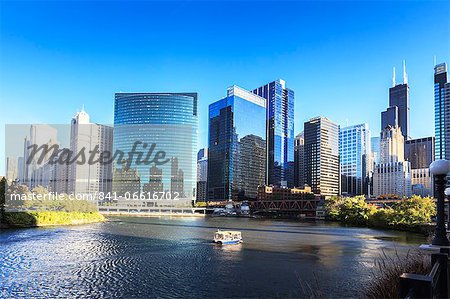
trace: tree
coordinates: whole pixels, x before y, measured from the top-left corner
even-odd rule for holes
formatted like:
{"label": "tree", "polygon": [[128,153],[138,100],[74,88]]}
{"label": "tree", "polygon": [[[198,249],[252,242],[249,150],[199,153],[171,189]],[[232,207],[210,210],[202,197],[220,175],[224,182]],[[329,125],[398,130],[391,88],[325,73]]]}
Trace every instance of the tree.
{"label": "tree", "polygon": [[6,188],[7,182],[5,177],[3,177],[0,181],[0,223],[2,223],[4,218],[5,209],[6,199]]}

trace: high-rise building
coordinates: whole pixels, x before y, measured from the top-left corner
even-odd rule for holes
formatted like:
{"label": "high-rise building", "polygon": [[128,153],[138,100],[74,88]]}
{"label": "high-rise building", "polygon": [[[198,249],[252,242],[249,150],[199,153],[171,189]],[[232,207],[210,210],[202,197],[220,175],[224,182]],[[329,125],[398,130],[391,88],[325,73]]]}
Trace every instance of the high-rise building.
{"label": "high-rise building", "polygon": [[[70,150],[75,156],[82,152],[86,155],[91,152],[106,153],[112,153],[113,133],[113,128],[109,126],[91,123],[89,115],[83,109],[73,117],[71,122],[70,145]],[[106,194],[110,193],[112,189],[112,163],[103,163],[85,160],[84,163],[70,163],[68,171],[68,193],[73,194],[97,194],[101,193]]]}
{"label": "high-rise building", "polygon": [[[396,125],[400,126],[404,140],[410,139],[410,95],[406,70],[406,64],[403,60],[403,84],[396,84],[395,77],[395,69],[394,67],[393,80],[393,84],[389,91],[389,107],[398,107],[398,119],[397,123],[389,123],[380,129],[385,129],[389,125],[395,127]],[[389,122],[393,122],[391,118],[396,112],[388,112],[389,116]]]}
{"label": "high-rise building", "polygon": [[340,165],[341,195],[359,195],[368,194],[369,190],[368,189],[370,165],[370,132],[367,124],[360,124],[339,129],[339,149]]}
{"label": "high-rise building", "polygon": [[203,148],[198,151],[197,158],[197,201],[206,201],[207,195],[207,179],[208,157],[208,150],[207,148]]}
{"label": "high-rise building", "polygon": [[434,100],[435,106],[435,151],[436,159],[450,159],[450,83],[448,82],[447,63],[441,63],[434,67]]}
{"label": "high-rise building", "polygon": [[[120,151],[126,154],[121,161],[115,161],[117,165],[114,173],[113,188],[122,194],[137,192],[143,192],[145,199],[153,202],[147,202],[148,206],[160,205],[182,207],[191,206],[196,194],[196,159],[198,132],[197,93],[115,93],[114,120],[114,140],[113,147],[114,153]],[[163,188],[162,194],[155,196],[148,194],[148,188],[161,190]]]}
{"label": "high-rise building", "polygon": [[203,148],[198,151],[197,156],[197,181],[207,181],[207,170],[208,152],[208,148]]}
{"label": "high-rise building", "polygon": [[400,127],[388,127],[381,131],[380,138],[380,163],[375,166],[373,177],[373,195],[377,197],[382,195],[386,195],[390,196],[394,195],[402,197],[407,197],[411,196],[411,169],[410,162],[404,160],[404,139]]}
{"label": "high-rise building", "polygon": [[18,178],[18,161],[16,157],[7,157],[6,160],[6,178],[9,182],[14,181]]}
{"label": "high-rise building", "polygon": [[428,166],[434,161],[435,137],[419,138],[405,141],[405,160],[410,161],[411,165],[411,181],[413,194],[424,196],[433,196],[433,190],[432,177]]}
{"label": "high-rise building", "polygon": [[305,152],[304,153],[305,175],[305,181],[312,189],[313,193],[328,196],[338,195],[340,187],[339,178],[340,180],[339,157],[339,126],[328,119],[324,117],[316,117],[304,123]]}
{"label": "high-rise building", "polygon": [[303,132],[301,132],[295,137],[294,142],[294,182],[297,187],[302,187],[305,183],[305,178],[304,171],[305,173],[304,158],[304,136]]}
{"label": "high-rise building", "polygon": [[380,163],[380,137],[378,136],[374,136],[376,137],[371,137],[371,149],[372,165]]}
{"label": "high-rise building", "polygon": [[31,189],[35,187],[39,184],[41,173],[38,169],[39,168],[48,162],[52,155],[52,151],[45,152],[41,151],[39,153],[34,150],[42,146],[47,146],[49,149],[58,145],[57,138],[57,129],[49,125],[43,124],[34,124],[30,126],[30,134],[24,141],[24,157],[23,180],[23,184],[27,185]]}
{"label": "high-rise building", "polygon": [[257,186],[265,184],[266,158],[266,99],[239,87],[233,86],[228,88],[226,97],[209,105],[209,137],[208,161],[207,196],[208,200],[220,200],[256,198]]}
{"label": "high-rise building", "polygon": [[381,121],[382,125],[381,129],[384,129],[390,126],[394,127],[399,126],[398,119],[399,116],[398,111],[399,111],[397,106],[390,106],[392,107],[388,107],[386,111],[383,111],[381,114]]}
{"label": "high-rise building", "polygon": [[266,137],[267,143],[267,183],[272,185],[294,187],[294,91],[287,88],[284,80],[279,79],[264,85],[252,91],[254,93],[266,99],[267,103],[267,133]]}
{"label": "high-rise building", "polygon": [[435,137],[427,137],[425,138],[413,139],[405,141],[405,160],[410,161],[411,163],[411,169],[415,169],[428,168],[430,164],[434,161],[435,154],[434,150],[435,142]]}

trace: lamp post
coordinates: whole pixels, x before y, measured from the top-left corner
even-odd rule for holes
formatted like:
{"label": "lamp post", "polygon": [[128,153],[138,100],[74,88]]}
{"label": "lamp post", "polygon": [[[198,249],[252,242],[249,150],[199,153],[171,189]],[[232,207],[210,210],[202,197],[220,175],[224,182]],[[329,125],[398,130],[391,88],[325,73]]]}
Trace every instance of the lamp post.
{"label": "lamp post", "polygon": [[430,164],[430,171],[434,176],[436,192],[435,196],[437,197],[437,207],[436,222],[435,235],[432,241],[432,245],[439,246],[449,246],[449,241],[446,234],[444,205],[446,182],[446,176],[449,171],[450,173],[450,161],[444,160],[436,160]]}
{"label": "lamp post", "polygon": [[449,199],[450,193],[450,187],[449,187],[447,188],[446,188],[444,193],[448,203],[447,202],[448,210],[447,209],[448,214],[449,214],[447,219],[448,219],[447,229],[450,229],[450,203]]}

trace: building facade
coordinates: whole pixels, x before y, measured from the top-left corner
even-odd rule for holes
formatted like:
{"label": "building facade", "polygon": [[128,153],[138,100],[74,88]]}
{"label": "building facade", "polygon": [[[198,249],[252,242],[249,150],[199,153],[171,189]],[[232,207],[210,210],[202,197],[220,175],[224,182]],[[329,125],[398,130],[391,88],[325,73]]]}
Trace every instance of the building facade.
{"label": "building facade", "polygon": [[328,196],[338,195],[340,187],[339,148],[339,126],[328,119],[324,117],[317,117],[310,120],[304,124],[305,151],[304,153],[305,175],[305,181],[312,189],[312,193]]}
{"label": "building facade", "polygon": [[340,168],[341,194],[351,196],[368,194],[369,175],[370,167],[370,132],[367,124],[360,124],[339,129],[339,146]]}
{"label": "building facade", "polygon": [[[410,139],[410,92],[409,88],[407,75],[406,70],[406,64],[403,60],[403,84],[396,84],[395,79],[395,69],[394,67],[393,86],[389,90],[389,107],[398,107],[397,113],[398,121],[393,123],[388,123],[381,128],[384,129],[390,125],[394,128],[397,124],[400,128],[405,141]],[[390,112],[391,116],[396,112]]]}
{"label": "building facade", "polygon": [[197,198],[196,196],[197,201],[206,201],[207,195],[207,179],[208,157],[208,150],[207,148],[203,148],[198,151],[197,158]]}
{"label": "building facade", "polygon": [[[82,152],[86,155],[91,152],[105,153],[106,152],[111,153],[113,141],[113,128],[109,126],[91,123],[89,115],[83,109],[73,117],[71,122],[70,143],[70,150],[75,156]],[[68,170],[68,193],[73,194],[109,194],[112,190],[112,163],[108,163],[92,162],[87,160],[82,163],[70,163]],[[81,161],[79,158],[77,161]]]}
{"label": "building facade", "polygon": [[209,106],[208,165],[207,194],[208,200],[249,199],[256,198],[257,186],[265,184],[266,178],[266,110],[266,99],[237,86],[233,86],[227,89],[227,96]]}
{"label": "building facade", "polygon": [[267,133],[266,137],[267,143],[267,183],[279,186],[283,186],[294,187],[294,91],[287,88],[284,80],[279,79],[264,85],[252,91],[254,93],[266,99],[267,107],[267,121],[266,125]]}
{"label": "building facade", "polygon": [[405,143],[405,160],[410,161],[411,165],[411,181],[413,193],[414,194],[422,196],[433,196],[433,190],[432,177],[428,166],[434,161],[435,157],[434,151],[435,149],[435,138],[433,137],[407,140]]}
{"label": "building facade", "polygon": [[443,63],[435,66],[434,71],[434,92],[435,114],[435,151],[436,159],[450,159],[450,84],[448,81],[447,63]]}
{"label": "building facade", "polygon": [[301,132],[295,137],[294,142],[294,180],[295,186],[300,187],[304,186],[305,182],[305,177],[304,172],[305,174],[304,157],[304,136],[303,132]]}
{"label": "building facade", "polygon": [[197,93],[116,93],[114,111],[114,140],[113,147],[114,153],[121,152],[125,154],[121,161],[115,160],[115,167],[113,185],[113,189],[123,193],[135,191],[143,192],[146,199],[155,201],[146,204],[151,205],[182,207],[189,207],[196,196],[196,183],[197,179],[196,160],[198,134]]}
{"label": "building facade", "polygon": [[377,197],[384,195],[390,196],[395,195],[401,197],[411,197],[411,165],[409,161],[405,161],[404,156],[404,138],[401,129],[398,127],[389,127],[381,131],[380,138],[380,163],[376,165],[373,174],[373,195]]}

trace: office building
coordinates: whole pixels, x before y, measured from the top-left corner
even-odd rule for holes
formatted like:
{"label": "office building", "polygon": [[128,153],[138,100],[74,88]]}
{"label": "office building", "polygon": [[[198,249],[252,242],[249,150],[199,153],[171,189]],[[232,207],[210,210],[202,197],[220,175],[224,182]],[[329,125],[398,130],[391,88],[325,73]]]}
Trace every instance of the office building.
{"label": "office building", "polygon": [[226,97],[209,105],[208,166],[207,175],[207,200],[250,199],[256,198],[257,186],[265,184],[266,178],[265,174],[266,170],[266,99],[239,87],[233,86],[228,88]]}
{"label": "office building", "polygon": [[[196,159],[198,132],[197,93],[115,93],[114,120],[114,138],[113,147],[114,153],[120,151],[128,155],[121,161],[115,160],[115,167],[113,185],[113,189],[123,194],[127,192],[143,192],[149,206],[161,205],[180,207],[189,207],[196,198],[196,184],[197,178]],[[161,193],[155,196],[153,191],[162,189]],[[152,191],[152,195],[143,191]]]}
{"label": "office building", "polygon": [[43,124],[34,124],[30,126],[30,134],[24,139],[24,162],[22,174],[23,174],[23,184],[27,185],[31,189],[39,185],[41,173],[38,169],[39,168],[47,163],[51,157],[53,151],[49,151],[46,153],[34,153],[34,148],[38,148],[42,146],[46,146],[50,149],[53,146],[58,145],[57,136],[57,129],[49,125]]}
{"label": "office building", "polygon": [[380,137],[378,136],[374,136],[376,137],[371,137],[370,141],[371,145],[371,155],[372,159],[371,164],[372,162],[372,169],[375,163],[376,164],[380,163]]}
{"label": "office building", "polygon": [[208,157],[208,150],[207,148],[203,148],[198,151],[197,158],[197,198],[196,196],[197,201],[206,201],[207,197],[207,179]]}
{"label": "office building", "polygon": [[359,125],[349,126],[344,128],[340,128],[339,133],[339,148],[340,166],[341,194],[351,196],[368,194],[369,190],[368,191],[370,164],[370,132],[367,124],[361,124]]}
{"label": "office building", "polygon": [[15,157],[7,157],[6,160],[6,178],[8,182],[10,182],[15,181],[18,177],[18,159]]}
{"label": "office building", "polygon": [[304,162],[304,136],[303,132],[301,132],[295,137],[294,142],[294,180],[295,186],[300,187],[304,186],[305,182],[305,178],[304,171],[305,173]]}
{"label": "office building", "polygon": [[266,137],[267,143],[267,183],[272,185],[294,187],[294,91],[286,87],[285,80],[279,79],[264,85],[252,91],[254,93],[266,99],[267,107],[267,133]]}
{"label": "office building", "polygon": [[413,139],[405,141],[405,160],[410,161],[411,163],[411,169],[419,169],[428,168],[430,164],[434,161],[435,157],[435,137],[427,137],[425,138]]}
{"label": "office building", "polygon": [[320,194],[324,196],[331,196],[339,194],[340,184],[339,180],[340,176],[339,161],[339,126],[328,119],[324,117],[317,117],[310,120],[304,124],[305,151],[304,153],[305,175],[305,183],[312,187],[312,192],[316,194]]}
{"label": "office building", "polygon": [[407,140],[405,143],[405,159],[411,163],[411,181],[413,192],[413,194],[424,196],[433,196],[433,190],[432,177],[430,173],[429,166],[434,160],[435,156],[434,152],[435,148],[435,138],[433,137]]}
{"label": "office building", "polygon": [[[70,151],[75,155],[82,153],[87,154],[93,152],[98,152],[99,154],[108,153],[112,153],[113,133],[113,128],[109,126],[91,123],[89,115],[83,109],[73,117],[71,122],[70,143]],[[107,194],[111,192],[112,188],[112,163],[101,163],[98,161],[87,159],[83,162],[78,158],[76,163],[70,163],[68,171],[68,193],[73,194],[90,194],[97,195],[100,193]]]}
{"label": "office building", "polygon": [[389,127],[389,126],[394,127],[398,126],[398,118],[399,116],[398,111],[398,107],[396,106],[390,106],[392,107],[388,107],[386,111],[384,111],[381,113],[381,117],[382,129]]}
{"label": "office building", "polygon": [[373,177],[373,194],[375,197],[382,196],[388,196],[411,197],[411,166],[410,162],[404,160],[404,139],[400,127],[388,127],[381,131],[380,138],[380,163],[375,166]]}
{"label": "office building", "polygon": [[405,141],[410,139],[410,94],[407,75],[406,70],[406,64],[403,60],[403,84],[397,84],[395,80],[395,67],[394,69],[392,86],[389,90],[389,107],[398,107],[397,114],[398,119],[397,121],[390,119],[396,112],[389,112],[389,117],[386,117],[390,120],[380,129],[384,129],[390,125],[394,128],[397,124],[400,128]]}
{"label": "office building", "polygon": [[434,66],[434,92],[435,114],[435,151],[436,159],[445,159],[450,160],[450,84],[448,81],[447,63],[442,63]]}

